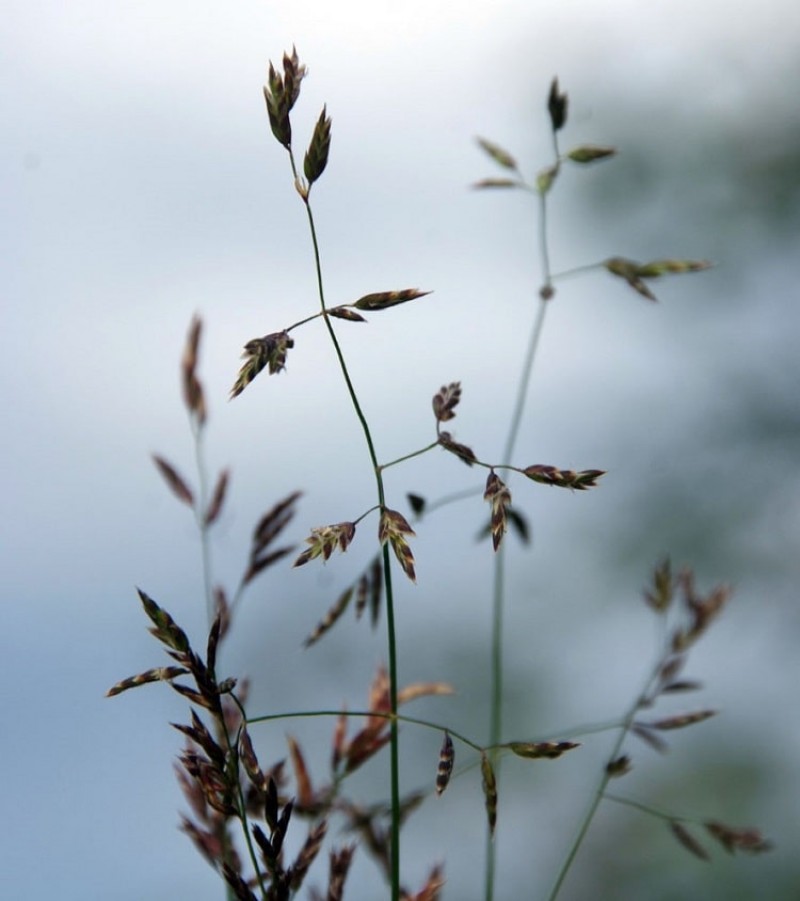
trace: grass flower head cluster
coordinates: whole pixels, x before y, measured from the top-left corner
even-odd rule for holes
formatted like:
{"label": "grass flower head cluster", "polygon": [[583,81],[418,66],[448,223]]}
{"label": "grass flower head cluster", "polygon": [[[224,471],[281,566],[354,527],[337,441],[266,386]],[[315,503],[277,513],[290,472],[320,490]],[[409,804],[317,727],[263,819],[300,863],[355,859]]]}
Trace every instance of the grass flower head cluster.
{"label": "grass flower head cluster", "polygon": [[[517,440],[547,311],[563,278],[595,271],[609,273],[648,301],[656,300],[650,283],[667,275],[702,271],[706,261],[657,258],[642,264],[619,255],[560,273],[550,269],[547,212],[553,190],[568,169],[591,167],[615,156],[613,147],[583,144],[562,153],[559,140],[568,120],[568,98],[554,79],[543,107],[549,117],[554,157],[529,180],[509,151],[482,137],[477,144],[501,173],[476,182],[477,189],[523,191],[538,206],[541,279],[527,352],[522,362],[503,453],[491,458],[477,440],[465,445],[451,431],[463,395],[460,381],[450,381],[432,393],[431,440],[393,460],[380,460],[375,436],[384,424],[367,418],[338,335],[340,329],[361,328],[374,314],[389,315],[400,305],[423,302],[428,290],[381,287],[346,304],[327,305],[312,198],[328,167],[333,132],[326,106],[320,112],[300,164],[292,118],[307,71],[294,48],[277,68],[270,63],[264,95],[271,134],[286,154],[290,180],[306,218],[318,290],[318,308],[301,312],[294,323],[269,323],[269,333],[245,341],[242,364],[229,392],[232,400],[247,390],[281,390],[274,382],[253,389],[254,380],[283,372],[304,328],[324,327],[335,353],[340,381],[370,459],[375,496],[370,506],[336,522],[308,526],[301,550],[283,537],[302,509],[300,492],[275,485],[275,503],[254,525],[241,577],[232,590],[217,583],[211,567],[210,541],[228,495],[229,471],[223,470],[212,484],[206,475],[203,440],[208,423],[207,393],[198,373],[203,323],[192,321],[181,363],[183,395],[197,451],[197,485],[160,455],[153,462],[175,497],[193,511],[200,539],[210,629],[197,646],[164,607],[142,590],[138,598],[168,661],[119,682],[107,692],[112,696],[154,681],[164,683],[189,702],[186,722],[172,724],[186,742],[176,768],[189,811],[180,826],[223,880],[229,897],[246,901],[277,901],[298,896],[341,899],[356,854],[371,858],[384,887],[368,889],[369,897],[429,901],[446,897],[444,864],[431,859],[424,883],[409,887],[403,877],[402,829],[426,798],[443,796],[454,778],[472,779],[486,829],[485,865],[479,878],[473,854],[447,862],[448,869],[470,868],[477,898],[508,897],[496,868],[496,827],[502,812],[501,758],[508,754],[540,766],[581,752],[581,736],[509,738],[503,734],[504,676],[508,666],[503,629],[507,533],[510,529],[526,541],[530,526],[514,500],[525,491],[558,488],[576,492],[600,489],[604,472],[596,467],[577,470],[517,456]],[[406,715],[406,705],[422,697],[447,696],[453,691],[445,672],[440,681],[399,684],[395,576],[416,582],[417,539],[411,521],[434,516],[445,501],[416,495],[389,496],[384,479],[386,469],[439,450],[453,457],[454,483],[470,475],[466,495],[475,497],[476,523],[485,522],[487,567],[494,568],[490,637],[485,658],[491,717],[468,735],[446,723]],[[238,608],[252,582],[278,566],[316,565],[353,552],[364,560],[355,578],[341,588],[321,620],[310,622],[301,653],[311,653],[351,609],[375,628],[385,623],[385,661],[376,668],[362,708],[318,709],[310,697],[307,709],[292,713],[256,710],[248,703],[248,680],[219,669],[219,650],[233,626]],[[770,844],[757,829],[727,825],[711,818],[695,820],[610,791],[632,768],[634,739],[664,752],[671,734],[708,720],[715,712],[700,705],[676,716],[654,712],[663,696],[697,692],[701,684],[684,674],[690,651],[725,609],[731,592],[724,584],[702,594],[689,570],[674,571],[667,559],[655,567],[643,601],[664,625],[665,640],[645,685],[634,692],[630,708],[605,728],[614,738],[582,820],[554,875],[548,901],[557,898],[601,802],[624,804],[663,822],[681,846],[697,858],[709,859],[709,841],[729,852],[762,853]],[[309,715],[329,720],[329,760],[326,772],[313,772],[301,742],[288,734],[284,756],[266,761],[258,738],[278,723]],[[414,781],[427,780],[428,791],[404,792],[400,763],[400,723],[403,743],[430,729],[442,736],[439,754],[426,774],[413,773]],[[351,775],[373,760],[384,760],[385,790],[381,797],[365,802],[352,787]]]}

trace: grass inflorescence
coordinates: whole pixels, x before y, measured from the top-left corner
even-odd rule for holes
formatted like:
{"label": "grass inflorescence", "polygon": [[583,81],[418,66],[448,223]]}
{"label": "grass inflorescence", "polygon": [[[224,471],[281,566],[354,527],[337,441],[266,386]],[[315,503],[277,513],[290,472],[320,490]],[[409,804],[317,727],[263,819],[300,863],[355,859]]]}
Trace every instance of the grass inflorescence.
{"label": "grass inflorescence", "polygon": [[[229,495],[230,472],[223,469],[212,484],[207,476],[203,440],[208,422],[206,392],[198,372],[203,327],[199,317],[192,321],[181,360],[182,393],[196,448],[196,485],[160,454],[153,456],[156,468],[172,493],[193,511],[199,532],[209,628],[199,651],[169,612],[141,589],[138,594],[152,632],[170,661],[120,681],[107,692],[112,696],[155,681],[167,684],[190,704],[187,722],[171,724],[185,739],[176,772],[191,813],[183,816],[181,828],[225,883],[229,898],[276,901],[297,895],[327,848],[327,886],[323,894],[311,887],[311,898],[342,899],[354,855],[368,855],[376,864],[392,901],[432,901],[444,896],[445,866],[432,859],[423,885],[408,889],[402,878],[401,829],[426,797],[443,796],[454,778],[473,778],[486,826],[486,859],[481,880],[472,856],[447,862],[453,868],[467,867],[488,901],[501,891],[496,865],[496,828],[502,813],[501,761],[506,754],[527,761],[553,761],[582,752],[579,738],[600,730],[615,736],[581,821],[558,867],[548,899],[557,898],[602,801],[624,805],[662,821],[680,846],[698,859],[709,860],[708,840],[731,852],[760,853],[771,846],[757,829],[732,826],[711,818],[696,819],[609,791],[632,770],[634,739],[664,753],[673,734],[707,721],[716,711],[697,705],[680,714],[660,714],[654,709],[665,696],[691,694],[703,686],[684,675],[689,653],[726,607],[732,592],[725,584],[700,593],[690,569],[675,572],[667,558],[655,566],[643,602],[663,624],[664,641],[646,681],[618,720],[560,736],[503,736],[504,677],[507,667],[504,630],[506,535],[510,528],[527,540],[529,524],[511,498],[540,486],[583,492],[602,486],[603,469],[578,470],[516,458],[516,446],[548,309],[555,301],[557,284],[568,277],[602,270],[624,282],[639,296],[653,302],[652,279],[707,269],[707,261],[658,258],[644,264],[619,256],[556,273],[551,269],[547,213],[552,193],[567,168],[592,166],[615,157],[614,147],[584,143],[562,153],[559,139],[568,122],[568,98],[554,79],[543,106],[549,118],[554,156],[529,180],[513,155],[493,141],[479,137],[478,146],[503,173],[476,181],[475,188],[517,190],[532,196],[539,210],[540,283],[526,354],[522,361],[502,454],[491,458],[477,442],[461,443],[445,425],[456,419],[463,393],[460,381],[447,382],[433,393],[430,441],[392,460],[380,461],[374,436],[380,425],[367,418],[336,331],[404,304],[421,302],[431,292],[415,288],[380,289],[334,307],[327,305],[311,191],[328,171],[333,122],[323,106],[298,167],[292,117],[307,70],[293,47],[278,67],[270,64],[264,94],[271,134],[287,154],[291,183],[305,211],[318,290],[318,308],[245,343],[242,364],[229,392],[236,399],[260,377],[282,373],[301,329],[321,322],[334,349],[340,381],[371,460],[375,494],[370,505],[337,522],[306,527],[305,547],[299,549],[283,537],[300,510],[301,492],[276,485],[274,504],[256,521],[240,579],[231,594],[213,576],[210,537]],[[423,553],[411,522],[466,496],[483,497],[484,534],[492,538],[494,572],[491,627],[486,664],[491,713],[485,739],[456,730],[450,724],[406,715],[404,705],[424,697],[451,695],[448,679],[399,685],[393,573],[416,583],[416,558]],[[365,563],[317,622],[308,622],[305,653],[341,624],[348,609],[386,627],[386,663],[379,663],[366,690],[366,703],[353,709],[320,709],[311,697],[305,710],[280,710],[280,696],[270,695],[270,711],[250,709],[247,679],[218,672],[219,649],[234,625],[238,607],[251,584],[273,567],[316,565],[357,548]],[[415,493],[389,498],[383,476],[385,469],[441,449],[468,467],[473,487],[431,501]],[[313,773],[300,740],[286,734],[286,756],[265,762],[258,738],[271,726],[310,716],[330,721],[329,764],[325,774]],[[430,730],[441,733],[441,750],[426,774],[413,773],[413,782],[426,781],[425,790],[402,791],[399,724],[405,743]],[[350,793],[350,776],[372,759],[388,756],[384,795],[368,804]],[[343,824],[347,839],[329,825]]]}

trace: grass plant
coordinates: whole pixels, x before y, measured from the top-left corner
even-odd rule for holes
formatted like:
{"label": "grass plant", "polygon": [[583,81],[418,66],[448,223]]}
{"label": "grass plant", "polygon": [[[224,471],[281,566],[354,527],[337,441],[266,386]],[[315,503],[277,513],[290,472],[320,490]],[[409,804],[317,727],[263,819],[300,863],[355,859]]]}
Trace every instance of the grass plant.
{"label": "grass plant", "polygon": [[[477,143],[499,172],[474,184],[481,191],[523,191],[538,208],[541,285],[531,290],[535,310],[501,455],[494,459],[476,445],[461,443],[450,430],[463,394],[459,381],[447,382],[432,393],[431,440],[393,459],[383,460],[378,451],[382,422],[367,417],[337,330],[363,329],[369,317],[391,315],[400,304],[423,303],[428,291],[405,287],[378,290],[338,306],[327,303],[312,197],[328,165],[333,123],[323,107],[301,162],[296,153],[291,117],[307,72],[294,48],[277,68],[270,63],[264,94],[271,134],[287,155],[289,180],[306,218],[318,294],[318,309],[301,311],[296,321],[245,342],[242,364],[229,393],[234,400],[260,376],[281,374],[302,328],[324,327],[335,353],[340,383],[352,406],[353,420],[368,453],[374,485],[372,505],[340,521],[311,527],[300,551],[283,537],[300,510],[300,492],[276,485],[276,503],[255,524],[241,578],[231,592],[216,582],[211,559],[211,538],[228,495],[229,471],[209,481],[203,443],[208,423],[206,392],[198,372],[203,326],[198,317],[191,324],[181,362],[183,395],[196,450],[196,476],[191,481],[161,455],[154,458],[157,469],[178,500],[193,510],[199,534],[209,630],[199,649],[162,605],[140,589],[139,600],[169,661],[115,684],[109,696],[152,682],[164,682],[190,703],[189,721],[173,725],[186,741],[176,771],[191,812],[180,826],[223,880],[230,899],[276,901],[300,895],[332,901],[344,897],[348,872],[356,852],[374,859],[383,887],[370,889],[370,897],[426,901],[446,897],[444,866],[432,861],[424,885],[409,888],[403,879],[402,828],[427,795],[443,796],[452,778],[473,779],[487,824],[484,878],[475,881],[475,898],[508,898],[496,865],[495,827],[502,810],[501,758],[508,753],[537,765],[581,752],[581,737],[599,729],[614,734],[611,751],[587,801],[586,812],[554,875],[548,901],[558,898],[601,802],[620,803],[664,822],[688,853],[705,860],[713,842],[730,852],[763,852],[770,844],[757,829],[733,827],[710,818],[694,820],[610,790],[631,768],[633,738],[663,752],[671,732],[698,725],[716,712],[701,706],[679,715],[660,715],[653,710],[664,696],[697,692],[701,684],[683,674],[690,650],[725,609],[731,593],[725,584],[700,592],[689,569],[675,571],[667,558],[655,565],[643,600],[661,624],[663,644],[645,684],[634,692],[629,708],[615,721],[558,736],[510,740],[504,733],[504,675],[508,667],[504,631],[508,561],[503,549],[509,529],[525,541],[530,525],[510,494],[549,487],[578,492],[599,489],[604,472],[596,468],[577,470],[517,457],[517,445],[547,314],[561,282],[571,276],[604,271],[651,303],[655,300],[651,283],[667,275],[705,270],[707,261],[658,258],[643,264],[619,255],[560,273],[551,269],[547,210],[558,181],[570,171],[594,166],[616,155],[613,147],[583,144],[562,152],[560,140],[568,119],[568,98],[554,79],[544,105],[552,137],[552,159],[529,181],[510,152],[483,137]],[[357,553],[364,562],[355,580],[341,587],[324,617],[309,626],[302,653],[308,653],[337,626],[349,608],[376,627],[385,622],[385,658],[368,686],[366,706],[319,710],[311,696],[306,710],[252,710],[246,679],[218,672],[218,651],[235,622],[237,610],[252,582],[292,558],[294,568],[327,561],[337,553]],[[455,497],[481,496],[487,507],[484,531],[492,546],[485,559],[494,569],[486,669],[491,711],[485,735],[476,723],[471,735],[442,722],[407,715],[405,706],[418,698],[452,693],[446,672],[437,682],[399,683],[396,578],[416,581],[414,521],[433,516]],[[468,466],[472,484],[429,500],[410,490],[404,497],[389,496],[383,474],[387,469],[435,451],[450,453],[459,477]],[[302,743],[288,736],[285,758],[263,762],[258,737],[278,724],[312,716],[330,721],[330,762],[326,774],[312,773]],[[400,723],[407,743],[422,731],[435,730],[441,737],[440,753],[427,774],[413,773],[413,782],[428,778],[428,792],[404,792],[400,763]],[[373,758],[385,757],[385,794],[366,802],[351,791],[351,776]],[[325,847],[328,855],[327,884],[322,892],[305,881]],[[354,839],[344,844],[327,837],[332,820],[344,826]],[[448,861],[448,867],[477,869],[472,859]],[[325,389],[337,390],[332,373]]]}

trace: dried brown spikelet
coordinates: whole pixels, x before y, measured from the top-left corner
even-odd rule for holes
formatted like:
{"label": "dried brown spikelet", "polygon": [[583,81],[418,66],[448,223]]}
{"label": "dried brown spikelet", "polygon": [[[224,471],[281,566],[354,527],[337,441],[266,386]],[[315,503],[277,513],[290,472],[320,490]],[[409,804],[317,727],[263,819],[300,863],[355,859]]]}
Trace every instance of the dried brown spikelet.
{"label": "dried brown spikelet", "polygon": [[222,632],[222,615],[218,612],[212,623],[209,633],[206,650],[206,669],[212,679],[215,673],[217,652]]}
{"label": "dried brown spikelet", "polygon": [[622,278],[635,290],[641,295],[652,301],[656,301],[657,299],[642,280],[638,272],[639,268],[639,264],[633,261],[620,257],[613,257],[606,260],[603,264],[607,271],[616,276]]}
{"label": "dried brown spikelet", "polygon": [[368,320],[345,305],[340,305],[327,310],[327,314],[333,317],[355,322],[365,322]]}
{"label": "dried brown spikelet", "polygon": [[605,471],[593,469],[576,472],[572,470],[562,470],[554,466],[542,464],[535,464],[525,468],[522,472],[533,481],[548,485],[576,490],[585,490],[595,487],[599,478],[605,475]]}
{"label": "dried brown spikelet", "polygon": [[355,536],[356,528],[354,522],[343,522],[341,523],[312,528],[310,536],[304,540],[310,546],[296,558],[293,567],[299,567],[322,555],[323,561],[327,561],[337,547],[344,553]]}
{"label": "dried brown spikelet", "polygon": [[377,625],[379,620],[383,588],[383,565],[380,556],[376,556],[370,569],[370,592],[369,603],[371,619],[371,624],[374,629]]}
{"label": "dried brown spikelet", "polygon": [[348,845],[339,850],[333,849],[330,854],[330,870],[327,901],[342,901],[344,885],[351,863],[355,849],[355,845]]}
{"label": "dried brown spikelet", "polygon": [[212,809],[226,816],[236,816],[236,811],[231,802],[233,795],[232,788],[224,770],[197,754],[187,751],[180,756],[180,763],[186,771],[196,782],[203,794],[206,802]]}
{"label": "dried brown spikelet", "polygon": [[310,777],[303,753],[299,744],[292,735],[287,735],[287,742],[294,771],[297,791],[296,796],[299,808],[309,808],[314,803],[314,793]]}
{"label": "dried brown spikelet", "polygon": [[215,522],[220,515],[224,502],[230,477],[230,471],[225,468],[220,474],[217,480],[213,494],[204,518],[204,525],[209,526]]}
{"label": "dried brown spikelet", "polygon": [[348,718],[344,710],[337,718],[334,730],[332,741],[331,767],[334,772],[337,770],[344,754],[346,742],[347,728],[347,722]]}
{"label": "dried brown spikelet", "polygon": [[122,680],[110,688],[106,693],[106,697],[112,697],[132,688],[142,685],[158,681],[169,681],[181,675],[187,674],[189,670],[181,666],[170,666],[150,669],[142,673]]}
{"label": "dried brown spikelet", "polygon": [[643,594],[646,602],[652,609],[658,612],[665,612],[669,607],[673,599],[675,581],[672,574],[670,559],[667,557],[655,566],[653,573],[652,587],[644,590]]}
{"label": "dried brown spikelet", "polygon": [[191,323],[181,363],[181,378],[184,402],[190,414],[194,417],[200,426],[204,425],[206,418],[206,408],[202,386],[196,375],[196,369],[198,361],[200,339],[202,330],[202,322],[199,317],[194,316]]}
{"label": "dried brown spikelet", "polygon": [[284,88],[287,95],[290,111],[299,97],[301,80],[307,75],[307,67],[299,62],[298,54],[295,47],[293,46],[291,55],[285,52],[283,57],[284,79]]}
{"label": "dried brown spikelet", "polygon": [[631,732],[642,741],[656,751],[660,753],[666,753],[669,747],[666,741],[655,731],[646,724],[634,722],[631,727]]}
{"label": "dried brown spikelet", "polygon": [[509,508],[506,511],[509,524],[519,537],[523,544],[529,544],[530,540],[530,529],[526,517],[517,511]]}
{"label": "dried brown spikelet", "polygon": [[379,729],[369,726],[355,735],[347,748],[345,772],[351,773],[376,754],[389,743],[391,737],[388,732],[383,732]]}
{"label": "dried brown spikelet", "polygon": [[168,486],[179,499],[191,507],[194,503],[194,496],[186,481],[179,475],[176,469],[161,456],[153,454],[152,459]]}
{"label": "dried brown spikelet", "polygon": [[[318,641],[332,627],[345,611],[349,603],[354,591],[353,585],[344,591],[319,622],[314,629],[304,641],[304,647],[309,647]],[[366,588],[363,594],[366,600]]]}
{"label": "dried brown spikelet", "polygon": [[296,892],[300,887],[311,865],[318,855],[327,832],[327,821],[323,819],[310,829],[306,839],[288,873],[289,877],[289,887]]}
{"label": "dried brown spikelet", "polygon": [[551,759],[555,759],[559,757],[564,753],[580,746],[579,743],[567,741],[543,741],[541,742],[511,742],[507,745],[514,754],[520,757],[531,759],[538,759],[542,758]]}
{"label": "dried brown spikelet", "polygon": [[623,776],[632,769],[631,758],[627,755],[620,755],[620,756],[608,762],[606,766],[606,772],[610,777],[615,778]]}
{"label": "dried brown spikelet", "polygon": [[540,194],[544,195],[548,193],[555,181],[560,171],[560,165],[557,163],[554,165],[541,170],[536,177],[536,187]]}
{"label": "dried brown spikelet", "polygon": [[450,433],[446,431],[439,432],[438,442],[444,449],[452,453],[469,466],[472,466],[477,460],[475,453],[467,446],[454,441]]}
{"label": "dried brown spikelet", "polygon": [[185,735],[196,745],[204,750],[210,761],[214,763],[220,770],[224,769],[226,758],[226,751],[216,742],[208,729],[193,709],[191,712],[192,726],[182,724],[170,723],[175,729]]}
{"label": "dried brown spikelet", "polygon": [[485,804],[490,833],[493,837],[495,829],[497,817],[497,806],[498,800],[496,780],[493,768],[489,759],[486,753],[482,751],[481,758],[482,786],[485,800]]}
{"label": "dried brown spikelet", "polygon": [[716,840],[731,854],[740,851],[748,853],[763,853],[773,849],[773,844],[763,836],[757,828],[737,828],[715,821],[706,821],[704,825],[709,834]]}
{"label": "dried brown spikelet", "polygon": [[432,402],[434,412],[437,422],[444,422],[453,419],[456,415],[454,411],[461,398],[461,387],[460,382],[454,382],[440,388],[440,389],[434,396]]}
{"label": "dried brown spikelet", "polygon": [[708,261],[666,259],[653,261],[643,264],[621,257],[611,257],[602,264],[611,273],[622,278],[641,295],[651,300],[657,300],[642,279],[649,278],[657,278],[667,274],[676,274],[703,271],[709,268],[713,265]]}
{"label": "dried brown spikelet", "polygon": [[441,795],[446,788],[450,780],[454,764],[454,745],[449,733],[445,731],[443,742],[440,751],[439,755],[435,785],[436,794]]}
{"label": "dried brown spikelet", "polygon": [[398,705],[408,703],[421,697],[440,696],[449,696],[454,694],[455,690],[449,683],[443,682],[418,682],[405,686],[398,690],[397,697]]}
{"label": "dried brown spikelet", "polygon": [[507,527],[506,507],[511,504],[511,493],[495,472],[491,471],[487,479],[484,495],[484,499],[491,504],[492,511],[491,516],[491,528],[494,550],[497,551]]}
{"label": "dried brown spikelet", "polygon": [[249,733],[244,726],[241,730],[239,744],[239,753],[241,762],[246,773],[252,784],[260,791],[264,791],[266,787],[266,780],[258,762]]}
{"label": "dried brown spikelet", "polygon": [[678,629],[673,636],[672,646],[675,651],[681,651],[686,649],[698,639],[720,613],[732,595],[732,589],[726,585],[717,586],[705,597],[700,596],[695,590],[693,573],[687,570],[681,573],[679,581],[685,607],[692,619],[688,629]]}
{"label": "dried brown spikelet", "polygon": [[651,261],[638,266],[637,275],[643,278],[655,278],[667,274],[678,274],[704,271],[712,267],[712,262],[705,260],[692,260],[663,259]]}
{"label": "dried brown spikelet", "polygon": [[572,149],[566,154],[567,158],[574,162],[581,164],[589,163],[607,158],[615,155],[617,151],[613,147],[593,145],[581,145]]}
{"label": "dried brown spikelet", "polygon": [[241,394],[244,390],[267,365],[269,368],[269,374],[276,374],[284,369],[288,349],[294,348],[294,341],[286,330],[249,341],[244,347],[242,357],[245,361],[242,365],[230,394],[231,400]]}
{"label": "dried brown spikelet", "polygon": [[366,607],[369,589],[369,577],[367,573],[363,573],[360,577],[357,584],[356,592],[355,611],[356,619],[360,619]]}
{"label": "dried brown spikelet", "polygon": [[386,309],[430,294],[432,292],[416,289],[404,289],[400,290],[379,292],[366,295],[362,297],[352,305],[358,309],[369,311],[376,311]]}
{"label": "dried brown spikelet", "polygon": [[698,690],[703,688],[703,684],[695,680],[678,680],[665,684],[659,688],[661,693],[679,693]]}
{"label": "dried brown spikelet", "polygon": [[175,622],[166,610],[162,609],[154,600],[141,590],[137,589],[138,595],[147,615],[154,624],[154,628],[150,630],[157,639],[179,653],[183,653],[191,650],[189,641],[185,633]]}
{"label": "dried brown spikelet", "polygon": [[438,901],[441,889],[445,883],[441,865],[436,865],[431,871],[425,884],[420,891],[412,896],[405,892],[401,893],[401,901]]}
{"label": "dried brown spikelet", "polygon": [[472,186],[475,189],[514,188],[521,188],[521,183],[515,179],[505,178],[485,178],[473,183]]}
{"label": "dried brown spikelet", "polygon": [[678,821],[673,820],[669,823],[672,834],[682,846],[696,857],[707,862],[711,857],[703,846],[689,831],[683,824]]}
{"label": "dried brown spikelet", "polygon": [[313,184],[322,174],[327,164],[329,152],[331,135],[331,120],[326,113],[326,107],[324,106],[315,127],[310,144],[304,159],[304,172],[309,184]]}
{"label": "dried brown spikelet", "polygon": [[490,158],[504,168],[512,170],[518,170],[517,162],[511,154],[498,145],[488,140],[477,136],[476,141],[478,144]]}
{"label": "dried brown spikelet", "polygon": [[402,514],[388,508],[383,508],[381,512],[378,535],[381,546],[389,542],[396,557],[406,575],[413,583],[416,579],[413,554],[405,538],[406,535],[415,535],[415,532]]}
{"label": "dried brown spikelet", "polygon": [[297,491],[291,493],[273,506],[259,521],[253,533],[253,543],[260,550],[268,545],[288,524],[295,512],[294,505],[301,496],[301,492]]}
{"label": "dried brown spikelet", "polygon": [[559,130],[564,126],[567,117],[568,99],[568,95],[560,91],[557,77],[552,81],[548,98],[547,106],[551,121],[552,128],[554,132]]}
{"label": "dried brown spikelet", "polygon": [[210,831],[201,828],[186,817],[182,815],[180,830],[187,834],[201,855],[215,868],[220,864],[223,851],[223,844],[220,836]]}
{"label": "dried brown spikelet", "polygon": [[194,704],[216,714],[218,707],[217,699],[212,699],[200,692],[187,686],[174,682],[169,682],[170,686],[179,694]]}
{"label": "dried brown spikelet", "polygon": [[283,57],[283,77],[278,73],[270,61],[267,83],[263,90],[272,132],[278,141],[289,151],[291,144],[291,127],[289,113],[299,97],[300,83],[307,73],[306,67],[300,64],[295,47],[290,57],[286,52]]}
{"label": "dried brown spikelet", "polygon": [[231,867],[229,863],[222,864],[222,873],[225,880],[234,893],[237,901],[258,901],[257,896],[250,890],[246,881]]}
{"label": "dried brown spikelet", "polygon": [[701,710],[684,714],[676,715],[664,718],[657,721],[646,724],[650,728],[657,729],[662,731],[683,728],[703,721],[716,715],[718,711],[712,710]]}

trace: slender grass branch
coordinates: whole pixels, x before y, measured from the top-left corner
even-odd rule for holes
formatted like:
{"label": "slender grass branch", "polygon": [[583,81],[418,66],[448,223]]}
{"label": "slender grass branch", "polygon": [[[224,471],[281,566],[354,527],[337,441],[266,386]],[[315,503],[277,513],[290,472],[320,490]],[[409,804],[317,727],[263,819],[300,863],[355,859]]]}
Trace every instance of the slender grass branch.
{"label": "slender grass branch", "polygon": [[[248,825],[247,805],[241,783],[238,777],[239,768],[238,735],[236,743],[231,743],[230,736],[221,718],[222,725],[221,730],[224,735],[229,756],[231,770],[238,775],[232,781],[236,786],[236,802],[239,812],[239,817],[251,864],[258,880],[262,901],[267,901],[268,897],[264,880],[264,875],[259,864]],[[229,694],[240,713],[242,726],[246,723],[246,714],[244,708],[234,693]],[[232,889],[228,886],[228,894],[231,895]]]}
{"label": "slender grass branch", "polygon": [[383,470],[408,460],[426,453],[439,446],[439,442],[435,441],[424,447],[395,459],[387,463],[381,464],[379,468]]}
{"label": "slender grass branch", "polygon": [[556,281],[584,274],[604,268],[604,262],[596,262],[594,263],[586,264],[571,268],[551,275],[551,281]]}
{"label": "slender grass branch", "polygon": [[675,822],[675,821],[695,823],[699,825],[705,825],[705,818],[689,817],[683,814],[676,816],[654,806],[637,801],[632,799],[606,792],[604,798],[609,801],[638,810],[656,818],[661,819],[667,822]]}
{"label": "slender grass branch", "polygon": [[[548,901],[555,901],[561,889],[565,879],[576,857],[601,802],[605,796],[605,792],[612,775],[608,767],[603,767],[597,786],[572,843],[559,871],[552,889],[548,897]],[[636,694],[619,727],[619,733],[608,756],[608,761],[613,761],[618,758],[623,744],[640,708],[642,699],[660,671],[667,654],[662,654],[648,675],[640,692]]]}
{"label": "slender grass branch", "polygon": [[[494,560],[492,599],[491,676],[490,723],[489,744],[494,747],[499,744],[503,726],[502,705],[504,684],[503,633],[505,586],[505,545],[501,543]],[[535,360],[544,326],[548,305],[547,292],[542,289],[524,360],[520,371],[510,423],[503,452],[503,460],[510,460],[517,442],[528,395]],[[547,234],[546,197],[544,192],[540,192],[539,240],[542,269],[545,287],[550,285],[550,267]],[[485,900],[492,901],[494,895],[496,860],[495,843],[491,834],[487,831],[486,854]],[[557,160],[558,156],[557,141],[554,130],[553,135]]]}
{"label": "slender grass branch", "polygon": [[247,725],[254,725],[270,721],[283,719],[329,717],[338,718],[344,715],[348,717],[358,717],[381,718],[388,720],[415,725],[442,733],[446,732],[479,753],[485,749],[479,744],[465,735],[454,730],[448,726],[429,720],[401,714],[384,713],[371,710],[350,710],[317,709],[309,711],[289,711],[275,714],[263,715],[247,719]]}
{"label": "slender grass branch", "polygon": [[195,462],[198,479],[198,495],[194,508],[194,512],[200,539],[203,580],[203,587],[206,604],[207,620],[209,627],[213,621],[215,613],[213,590],[211,551],[208,526],[206,522],[206,514],[209,496],[207,470],[203,446],[203,426],[195,413],[190,413],[189,417],[194,446]]}
{"label": "slender grass branch", "polygon": [[[389,547],[383,544],[383,575],[386,598],[390,709],[393,716],[390,726],[390,757],[392,820],[390,861],[391,871],[391,901],[400,901],[400,843],[399,839],[401,815],[399,773],[399,741],[396,717],[398,706],[397,687],[398,683],[395,616]],[[385,492],[381,468],[379,464],[370,428],[358,398],[340,345],[329,316],[324,314],[323,319],[334,349],[354,410],[362,428],[375,476],[379,505],[383,508],[385,504]],[[313,249],[320,305],[322,313],[327,313],[318,238],[311,206],[307,194],[303,198],[307,214]],[[298,174],[293,153],[289,150],[290,163],[296,184],[298,181]]]}

